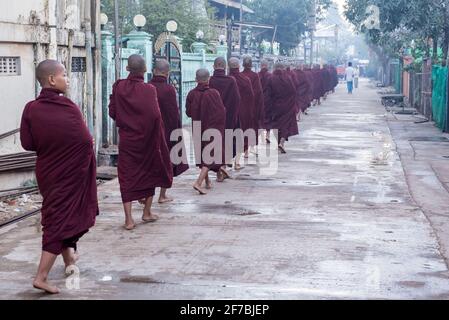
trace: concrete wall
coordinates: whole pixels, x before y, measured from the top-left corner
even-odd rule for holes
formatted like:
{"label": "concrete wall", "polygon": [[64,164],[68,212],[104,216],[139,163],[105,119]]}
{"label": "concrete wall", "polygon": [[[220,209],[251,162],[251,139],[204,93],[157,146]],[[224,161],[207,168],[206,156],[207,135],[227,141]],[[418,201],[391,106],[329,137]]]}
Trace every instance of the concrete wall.
{"label": "concrete wall", "polygon": [[[67,96],[73,100],[79,105],[87,120],[88,113],[93,123],[91,131],[96,141],[100,141],[102,115],[101,100],[101,71],[100,47],[99,26],[100,0],[29,0],[11,1],[1,0],[0,5],[0,57],[20,57],[20,75],[0,75],[0,108],[2,112],[0,119],[0,134],[19,128],[20,121],[24,106],[38,95],[40,88],[35,79],[35,68],[37,63],[47,58],[56,59],[62,62],[67,68],[71,86]],[[0,140],[0,155],[22,151],[18,135]],[[88,57],[87,52],[92,53],[92,65],[87,72],[72,72],[70,67],[73,57]],[[91,31],[92,41],[90,50],[86,50],[86,38],[85,20]],[[0,174],[0,186],[16,180],[5,174]],[[92,75],[93,81],[88,82],[88,74]]]}

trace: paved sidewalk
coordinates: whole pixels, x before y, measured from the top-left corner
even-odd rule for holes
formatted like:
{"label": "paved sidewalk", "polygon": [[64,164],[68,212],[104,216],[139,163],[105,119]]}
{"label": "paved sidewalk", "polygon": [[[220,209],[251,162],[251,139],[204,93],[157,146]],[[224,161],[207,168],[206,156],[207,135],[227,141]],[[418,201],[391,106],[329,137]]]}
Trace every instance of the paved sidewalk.
{"label": "paved sidewalk", "polygon": [[[172,194],[177,200],[169,206],[155,206],[155,211],[163,218],[155,225],[140,225],[133,233],[122,230],[123,217],[117,180],[100,187],[101,211],[97,226],[79,242],[82,256],[79,264],[81,271],[79,290],[67,290],[61,260],[51,274],[51,280],[64,291],[58,296],[48,297],[30,288],[40,253],[40,230],[38,218],[33,218],[0,230],[0,299],[106,299],[111,298],[134,299],[366,299],[449,298],[448,270],[440,246],[443,231],[431,219],[419,199],[432,203],[433,193],[414,191],[419,181],[439,186],[427,170],[419,172],[429,155],[424,146],[413,143],[420,163],[410,161],[403,127],[410,125],[389,115],[380,104],[376,91],[367,81],[361,81],[361,88],[352,96],[348,96],[343,85],[321,106],[312,108],[309,116],[303,118],[300,125],[301,134],[287,144],[288,155],[280,156],[279,171],[275,176],[260,176],[255,165],[235,174],[235,180],[215,185],[209,196],[198,196],[191,187],[197,172],[195,168],[176,181]],[[447,208],[442,201],[432,212],[444,222]],[[416,181],[410,193],[407,182]],[[399,155],[405,162],[406,176]],[[444,165],[444,158],[433,164]],[[396,146],[389,129],[398,140]]]}

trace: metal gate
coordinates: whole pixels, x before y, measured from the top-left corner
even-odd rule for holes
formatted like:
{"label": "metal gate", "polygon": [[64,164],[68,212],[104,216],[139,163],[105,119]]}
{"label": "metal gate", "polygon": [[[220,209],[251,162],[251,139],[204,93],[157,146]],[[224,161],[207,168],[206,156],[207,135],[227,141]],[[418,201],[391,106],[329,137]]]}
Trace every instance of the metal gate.
{"label": "metal gate", "polygon": [[430,120],[432,119],[432,63],[431,59],[429,59],[424,61],[421,75],[422,77],[422,83],[421,90],[422,88],[421,103],[421,108],[420,112],[427,118]]}
{"label": "metal gate", "polygon": [[180,46],[175,36],[170,33],[166,32],[160,35],[155,43],[155,52],[154,57],[155,61],[158,59],[165,59],[170,63],[170,68],[169,83],[175,87],[177,93],[178,99],[178,104],[180,111],[181,119],[181,123],[183,118],[182,101],[182,64],[181,51]]}

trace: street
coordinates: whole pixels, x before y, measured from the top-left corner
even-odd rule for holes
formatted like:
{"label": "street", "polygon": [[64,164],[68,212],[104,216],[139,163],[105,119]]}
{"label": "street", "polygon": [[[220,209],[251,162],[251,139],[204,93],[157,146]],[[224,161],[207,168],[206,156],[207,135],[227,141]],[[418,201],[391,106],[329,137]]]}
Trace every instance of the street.
{"label": "street", "polygon": [[[415,125],[411,116],[395,116],[382,106],[373,84],[364,78],[354,96],[347,95],[344,83],[320,106],[312,107],[300,123],[300,134],[286,144],[287,155],[279,155],[279,171],[273,176],[259,175],[257,165],[249,165],[239,172],[232,172],[234,179],[221,184],[215,183],[212,191],[206,196],[200,196],[191,188],[198,170],[193,168],[176,180],[170,195],[176,199],[173,203],[163,206],[156,204],[153,210],[162,218],[156,224],[139,225],[132,233],[122,229],[123,215],[118,180],[112,180],[99,188],[100,212],[96,225],[80,242],[79,279],[65,277],[61,257],[50,275],[50,281],[63,290],[60,295],[52,297],[33,289],[31,285],[41,250],[40,218],[34,217],[0,229],[0,299],[291,299],[449,299],[449,292],[447,212],[449,200],[445,182],[449,183],[449,160],[442,157],[449,154],[449,144],[443,139],[427,142],[415,138],[433,136],[446,137],[430,124],[417,133],[412,129]],[[135,221],[140,220],[142,206],[134,204]],[[438,162],[430,156],[429,150],[438,150]],[[417,141],[410,144],[411,137]]]}

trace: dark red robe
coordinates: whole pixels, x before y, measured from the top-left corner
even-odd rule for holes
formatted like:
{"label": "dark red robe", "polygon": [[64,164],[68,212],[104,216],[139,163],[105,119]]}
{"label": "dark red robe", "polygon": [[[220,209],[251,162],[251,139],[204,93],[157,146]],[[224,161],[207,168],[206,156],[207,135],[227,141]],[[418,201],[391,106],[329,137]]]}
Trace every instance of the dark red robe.
{"label": "dark red robe", "polygon": [[[181,117],[177,99],[177,93],[175,87],[167,82],[167,78],[163,76],[154,76],[150,83],[156,87],[159,106],[160,109],[165,130],[165,138],[169,151],[171,152],[173,148],[180,143],[185,143],[180,139],[177,141],[171,141],[170,137],[173,131],[177,129],[182,129]],[[183,146],[183,151],[181,156],[183,160],[181,164],[176,165],[172,163],[173,167],[173,174],[175,178],[189,169],[185,146]]]}
{"label": "dark red robe", "polygon": [[262,85],[259,77],[258,73],[254,72],[249,68],[245,68],[245,70],[241,73],[251,80],[255,101],[255,125],[254,129],[257,133],[259,129],[263,128],[265,119],[265,113],[264,98]]}
{"label": "dark red robe", "polygon": [[296,75],[295,71],[290,69],[291,68],[287,68],[286,73],[290,76],[295,87],[296,95],[297,99],[295,101],[296,107],[296,113],[299,113],[300,111],[300,105],[298,100],[299,86],[299,82]]}
{"label": "dark red robe", "polygon": [[279,139],[283,138],[287,140],[290,137],[299,134],[296,118],[296,101],[297,95],[295,86],[289,74],[280,70],[276,70],[269,81],[267,87],[265,100],[267,104],[266,109],[268,113],[271,117],[270,122],[271,128],[279,130]]}
{"label": "dark red robe", "polygon": [[308,101],[309,108],[314,98],[313,99],[314,94],[314,84],[312,71],[309,69],[304,70],[304,71],[307,81],[309,85],[310,90],[308,92]]}
{"label": "dark red robe", "polygon": [[263,68],[259,73],[259,77],[261,81],[262,88],[264,97],[264,115],[263,126],[262,128],[270,130],[270,126],[271,116],[267,113],[266,106],[267,102],[266,101],[266,95],[267,87],[272,75],[271,74],[268,70],[267,68]]}
{"label": "dark red robe", "polygon": [[[256,113],[255,106],[255,97],[251,82],[251,80],[240,72],[239,69],[235,68],[230,70],[230,76],[234,77],[236,80],[241,98],[241,101],[239,109],[239,126],[244,132],[249,129],[256,127],[255,122],[255,117]],[[244,146],[244,151],[247,151],[250,145],[248,139],[245,139]],[[241,150],[236,151],[241,153]]]}
{"label": "dark red robe", "polygon": [[312,70],[313,80],[313,89],[314,87],[313,94],[313,99],[319,99],[322,97],[324,88],[323,84],[323,80],[322,78],[320,69],[314,69]]}
{"label": "dark red robe", "polygon": [[142,199],[154,195],[154,189],[158,187],[171,188],[173,180],[173,170],[166,141],[161,112],[158,105],[156,88],[150,84],[146,84],[142,75],[131,73],[127,79],[118,81],[114,84],[109,107],[109,113],[119,129],[119,148],[118,171],[122,199],[124,203]]}
{"label": "dark red robe", "polygon": [[227,76],[225,70],[215,70],[213,75],[210,80],[209,84],[210,88],[215,89],[219,92],[226,110],[226,124],[225,128],[233,130],[238,127],[239,110],[241,99],[237,83],[234,77]]}
{"label": "dark red robe", "polygon": [[[194,143],[196,146],[201,145],[201,148],[195,148],[195,152],[201,150],[201,155],[196,154],[197,164],[199,168],[207,167],[214,172],[218,172],[225,162],[225,150],[223,150],[225,134],[226,110],[218,91],[209,87],[209,85],[203,84],[198,84],[198,86],[188,94],[186,101],[186,114],[194,121],[201,121],[201,137],[193,136]],[[210,129],[214,129],[219,131],[221,135],[221,139],[220,143],[222,150],[221,162],[214,161],[210,162],[206,162],[203,156],[203,151],[207,146],[216,141],[198,141],[198,139],[203,138],[203,134]],[[215,156],[215,152],[211,152],[211,157]]]}
{"label": "dark red robe", "polygon": [[23,113],[20,131],[21,144],[25,150],[37,152],[36,177],[40,192],[43,197],[42,211],[43,241],[43,248],[55,242],[61,242],[86,232],[94,225],[98,209],[96,178],[96,161],[93,140],[84,122],[80,108],[69,99],[60,95],[59,91],[52,89],[43,89],[37,100],[27,104]]}
{"label": "dark red robe", "polygon": [[300,110],[304,112],[308,108],[310,103],[309,98],[310,93],[309,93],[311,88],[306,75],[304,71],[297,69],[295,71],[298,85],[297,88],[297,97]]}

